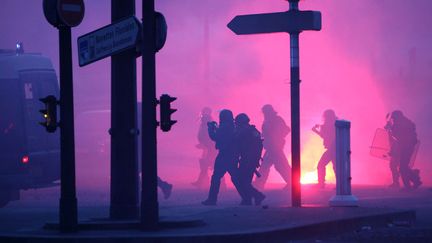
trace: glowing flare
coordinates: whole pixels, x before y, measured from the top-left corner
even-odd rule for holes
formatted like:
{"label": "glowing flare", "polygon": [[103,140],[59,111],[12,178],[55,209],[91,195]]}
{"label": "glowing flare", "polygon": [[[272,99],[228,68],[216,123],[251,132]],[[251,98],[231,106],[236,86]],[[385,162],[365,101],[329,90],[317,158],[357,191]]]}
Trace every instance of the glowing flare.
{"label": "glowing flare", "polygon": [[301,179],[301,184],[316,184],[318,181],[317,175],[317,171],[313,171],[311,172],[306,172],[302,174]]}

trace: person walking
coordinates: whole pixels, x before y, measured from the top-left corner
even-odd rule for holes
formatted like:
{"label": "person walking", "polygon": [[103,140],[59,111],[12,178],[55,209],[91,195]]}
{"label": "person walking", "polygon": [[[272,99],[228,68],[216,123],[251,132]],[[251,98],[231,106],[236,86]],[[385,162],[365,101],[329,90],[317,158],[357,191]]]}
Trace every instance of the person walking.
{"label": "person walking", "polygon": [[215,147],[215,143],[210,138],[208,132],[207,123],[214,121],[211,115],[212,111],[209,107],[204,107],[201,112],[200,120],[200,124],[197,136],[198,142],[199,143],[195,146],[202,151],[201,158],[199,159],[199,163],[200,171],[198,177],[196,181],[192,182],[192,186],[193,185],[199,188],[208,188],[209,184],[210,184],[209,180],[209,170],[213,168],[213,167],[217,152]]}
{"label": "person walking", "polygon": [[252,205],[252,199],[254,199],[255,205],[260,205],[265,198],[265,195],[252,186],[252,181],[254,174],[260,163],[263,146],[261,135],[259,131],[253,125],[249,124],[250,120],[246,114],[242,113],[235,117],[236,130],[236,142],[239,158],[239,170],[238,177],[241,195],[243,195],[241,205]]}
{"label": "person walking", "polygon": [[264,121],[262,127],[263,144],[265,151],[263,158],[263,161],[258,172],[261,176],[256,178],[254,184],[258,189],[263,189],[268,178],[270,168],[274,165],[276,170],[284,180],[286,184],[285,188],[289,188],[291,181],[291,168],[286,157],[284,152],[285,138],[290,132],[292,130],[286,124],[282,117],[277,114],[272,105],[268,104],[262,107],[262,112],[264,116]]}
{"label": "person walking", "polygon": [[[405,190],[415,189],[419,187],[422,183],[420,179],[419,170],[411,168],[410,164],[413,153],[418,142],[415,124],[404,115],[400,109],[392,112],[390,120],[386,127],[389,132],[391,148],[390,153],[391,158],[390,163],[391,168],[394,179],[397,168],[399,165],[399,170],[404,186]],[[392,187],[399,187],[399,179],[397,176],[397,181],[393,181]]]}
{"label": "person walking", "polygon": [[317,166],[318,180],[318,185],[321,189],[325,187],[326,167],[331,161],[333,165],[333,170],[336,176],[336,164],[335,157],[336,159],[335,140],[335,123],[337,118],[335,112],[330,109],[324,111],[323,116],[323,125],[316,125],[311,129],[323,139],[323,143],[325,150],[320,159]]}
{"label": "person walking", "polygon": [[207,206],[216,205],[222,177],[228,172],[234,185],[239,193],[240,193],[238,181],[238,156],[235,144],[235,125],[232,111],[225,109],[219,113],[219,125],[215,122],[208,123],[208,132],[211,139],[216,142],[216,148],[218,152],[215,160],[213,173],[211,180],[209,191],[208,198],[201,203]]}

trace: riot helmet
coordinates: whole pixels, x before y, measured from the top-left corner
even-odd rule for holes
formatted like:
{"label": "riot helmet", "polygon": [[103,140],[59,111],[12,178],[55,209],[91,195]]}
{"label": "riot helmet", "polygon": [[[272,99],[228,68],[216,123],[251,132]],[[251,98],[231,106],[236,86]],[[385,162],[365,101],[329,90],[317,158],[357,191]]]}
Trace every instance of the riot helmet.
{"label": "riot helmet", "polygon": [[246,113],[242,113],[238,114],[235,118],[235,122],[237,126],[240,126],[249,124],[250,120]]}

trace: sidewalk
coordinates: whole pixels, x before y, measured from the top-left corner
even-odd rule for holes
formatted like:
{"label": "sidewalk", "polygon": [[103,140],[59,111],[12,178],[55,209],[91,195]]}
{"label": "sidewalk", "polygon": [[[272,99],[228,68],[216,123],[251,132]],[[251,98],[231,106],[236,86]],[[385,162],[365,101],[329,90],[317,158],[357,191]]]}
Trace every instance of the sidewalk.
{"label": "sidewalk", "polygon": [[[280,196],[279,192],[269,193],[269,203],[262,206],[236,206],[231,203],[223,203],[219,206],[202,206],[196,203],[180,205],[169,203],[160,208],[160,216],[161,226],[159,230],[154,232],[146,232],[139,229],[138,221],[117,222],[103,221],[80,221],[80,227],[84,229],[75,234],[62,234],[55,230],[43,230],[40,225],[35,224],[31,227],[21,228],[14,231],[0,233],[0,242],[173,242],[177,243],[184,242],[287,242],[291,240],[306,239],[316,235],[332,234],[370,227],[385,227],[391,224],[405,224],[412,225],[416,219],[415,210],[410,210],[400,206],[387,205],[361,204],[360,207],[331,207],[325,206],[325,202],[319,205],[305,205],[299,209],[280,205],[271,197]],[[80,209],[80,218],[84,218],[92,212],[106,210],[106,207],[84,207]],[[51,216],[41,222],[55,221],[57,208],[51,207],[45,212],[41,211],[39,216],[33,217],[43,217],[48,211]],[[369,198],[381,195],[380,191],[374,194],[362,189]],[[317,197],[334,193],[330,190],[319,193]],[[121,227],[125,229],[125,225],[131,228],[121,230],[112,228]],[[106,230],[107,226],[112,230]]]}

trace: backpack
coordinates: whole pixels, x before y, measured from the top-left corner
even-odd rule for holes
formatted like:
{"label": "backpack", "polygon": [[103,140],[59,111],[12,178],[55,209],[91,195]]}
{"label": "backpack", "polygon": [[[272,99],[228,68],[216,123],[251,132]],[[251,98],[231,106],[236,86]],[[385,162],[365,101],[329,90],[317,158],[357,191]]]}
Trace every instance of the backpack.
{"label": "backpack", "polygon": [[263,140],[261,136],[261,133],[254,127],[256,126],[250,126],[250,128],[248,132],[248,140],[247,138],[248,146],[248,150],[249,158],[251,163],[256,163],[256,166],[259,167],[263,148]]}

